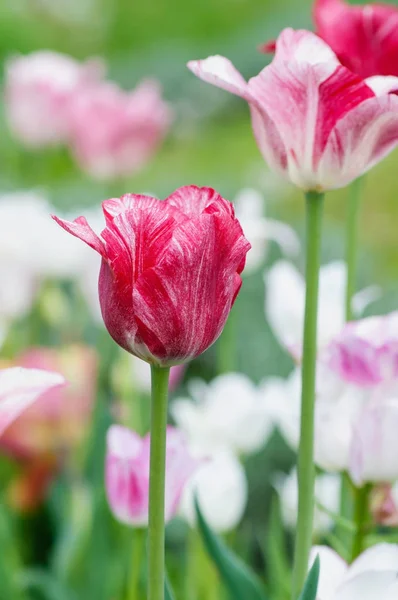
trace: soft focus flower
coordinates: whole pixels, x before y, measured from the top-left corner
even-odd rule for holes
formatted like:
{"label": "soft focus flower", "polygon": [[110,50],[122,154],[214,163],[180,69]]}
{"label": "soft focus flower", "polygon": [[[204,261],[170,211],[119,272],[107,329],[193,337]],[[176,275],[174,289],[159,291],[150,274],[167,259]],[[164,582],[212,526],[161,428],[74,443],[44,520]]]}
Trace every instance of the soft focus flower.
{"label": "soft focus flower", "polygon": [[220,335],[241,286],[240,274],[244,267],[246,253],[250,247],[235,216],[232,205],[212,189],[187,186],[179,189],[163,201],[147,196],[129,194],[102,202],[107,225],[99,237],[91,228],[83,216],[71,222],[53,217],[62,227],[89,245],[103,257],[99,281],[99,294],[103,319],[110,334],[119,345],[129,352],[149,362],[165,366],[185,362],[204,352]]}
{"label": "soft focus flower", "polygon": [[125,92],[114,83],[104,82],[76,96],[70,107],[70,117],[72,134],[71,143],[72,150],[80,167],[95,179],[104,180],[115,179],[132,175],[141,169],[154,154],[163,140],[171,124],[172,114],[168,104],[163,100],[158,82],[153,80],[145,80],[132,92]]}
{"label": "soft focus flower", "polygon": [[0,370],[0,435],[4,435],[7,430],[15,420],[27,410],[44,393],[64,385],[65,381],[62,375],[51,371],[18,367],[13,367]]}
{"label": "soft focus flower", "polygon": [[344,380],[360,386],[369,387],[392,384],[396,383],[398,376],[398,311],[385,315],[371,317],[347,324],[346,326],[330,345],[327,352],[327,362]]}
{"label": "soft focus flower", "polygon": [[203,454],[211,454],[220,450],[228,450],[239,453],[252,453],[263,447],[271,434],[274,425],[273,418],[268,405],[264,402],[261,390],[253,384],[246,375],[235,373],[228,373],[217,377],[208,384],[201,380],[191,380],[188,384],[188,388],[193,401],[188,398],[180,398],[175,400],[172,405],[172,414],[179,427],[185,432],[193,450]]}
{"label": "soft focus flower", "polygon": [[394,527],[398,527],[398,482],[396,482],[392,485],[383,483],[376,486],[371,490],[370,510],[375,522],[382,525]]}
{"label": "soft focus flower", "polygon": [[[115,517],[121,522],[135,526],[146,526],[148,521],[149,480],[150,435],[141,438],[135,433],[127,428],[118,425],[114,425],[108,430],[107,439],[106,472],[105,477],[106,489],[109,505]],[[168,521],[175,515],[184,485],[197,467],[199,463],[190,456],[184,437],[177,429],[168,426],[166,448],[165,520]]]}
{"label": "soft focus flower", "polygon": [[[332,517],[320,507],[324,507],[329,511],[336,514],[339,514],[340,490],[340,479],[337,475],[327,474],[317,476],[315,484],[315,495],[316,501],[321,506],[315,505],[313,530],[316,535],[332,528],[334,524]],[[297,521],[298,509],[298,492],[297,473],[295,469],[288,475],[278,477],[275,485],[280,497],[282,517],[285,524],[291,529],[295,529]]]}
{"label": "soft focus flower", "polygon": [[246,82],[228,59],[217,55],[201,61],[192,61],[187,65],[198,77],[245,99],[250,107],[254,132],[259,148],[270,167],[278,171],[300,188],[319,191],[343,187],[369,169],[395,147],[398,139],[398,98],[388,94],[389,86],[378,85],[377,90],[386,87],[380,95],[356,75],[341,65],[332,50],[315,34],[302,30],[284,29],[276,43],[276,54],[271,64],[263,69],[259,75]]}
{"label": "soft focus flower", "polygon": [[197,498],[200,509],[207,523],[216,532],[226,532],[232,530],[239,524],[246,507],[248,495],[248,488],[246,476],[242,466],[234,454],[227,452],[219,452],[204,462],[190,479],[185,487],[180,504],[180,515],[193,526],[196,520],[195,505],[195,497]]}
{"label": "soft focus flower", "polygon": [[398,593],[397,567],[398,559],[398,545],[383,543],[374,546],[363,552],[349,567],[345,562],[334,550],[325,546],[317,546],[313,547],[310,560],[310,565],[314,560],[318,554],[320,561],[320,574],[317,593],[317,600],[394,600]]}
{"label": "soft focus flower", "polygon": [[[297,360],[301,360],[304,319],[305,291],[305,281],[294,265],[284,260],[279,260],[264,275],[266,286],[265,312],[268,321],[277,339]],[[345,322],[345,299],[347,275],[346,264],[342,261],[335,261],[321,267],[319,285],[318,338],[319,350],[332,340],[342,329]],[[369,303],[379,295],[376,286],[371,286],[356,294],[353,299],[353,309],[358,316]]]}
{"label": "soft focus flower", "polygon": [[293,229],[288,225],[284,223],[264,217],[263,211],[264,201],[262,195],[254,189],[246,188],[241,190],[234,200],[236,215],[240,222],[245,235],[251,244],[251,248],[247,255],[247,260],[245,270],[245,274],[251,273],[257,270],[262,264],[266,256],[269,241],[275,241],[280,247],[282,252],[290,256],[295,256],[299,253],[300,247],[299,238]]}
{"label": "soft focus flower", "polygon": [[[374,482],[386,482],[398,479],[397,445],[398,409],[398,394],[394,397],[390,388],[378,389],[365,388],[345,381],[326,365],[318,361],[317,370],[316,389],[314,450],[316,464],[327,471],[341,471],[348,470],[354,482],[359,485],[367,481]],[[268,401],[276,423],[288,444],[294,449],[298,449],[300,424],[300,406],[301,372],[297,368],[286,380],[275,378],[266,381],[263,387],[264,393],[264,402]]]}
{"label": "soft focus flower", "polygon": [[15,361],[18,365],[29,368],[41,368],[44,372],[61,371],[66,377],[70,385],[43,392],[33,406],[24,411],[7,429],[0,438],[0,448],[12,456],[27,461],[45,455],[49,455],[62,458],[65,452],[76,447],[82,440],[89,425],[96,393],[97,359],[95,352],[91,348],[75,345],[60,349],[44,348],[33,348],[23,353]]}
{"label": "soft focus flower", "polygon": [[385,4],[371,4],[351,6],[342,0],[315,0],[313,13],[317,33],[334,51],[342,64],[363,78],[379,75],[398,75],[398,11],[396,6],[389,6]]}
{"label": "soft focus flower", "polygon": [[5,84],[6,114],[9,125],[14,136],[27,147],[34,148],[55,145],[66,142],[70,134],[68,113],[71,99],[75,94],[79,94],[102,78],[104,68],[101,62],[93,59],[81,65],[71,57],[53,52],[42,50],[26,56],[17,56],[10,59],[6,65]]}

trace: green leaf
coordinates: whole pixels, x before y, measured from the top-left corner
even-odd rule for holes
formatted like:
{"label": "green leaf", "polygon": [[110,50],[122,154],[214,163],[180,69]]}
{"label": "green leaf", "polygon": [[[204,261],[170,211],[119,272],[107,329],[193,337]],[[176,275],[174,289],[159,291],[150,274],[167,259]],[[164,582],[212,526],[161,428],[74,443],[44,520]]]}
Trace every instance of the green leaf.
{"label": "green leaf", "polygon": [[175,600],[175,598],[170,582],[166,572],[165,579],[165,600]]}
{"label": "green leaf", "polygon": [[299,597],[299,600],[316,600],[320,568],[320,563],[319,556],[317,556],[309,572],[303,589]]}
{"label": "green leaf", "polygon": [[233,600],[267,600],[266,596],[256,575],[232,551],[228,549],[224,542],[209,528],[200,510],[197,499],[195,499],[195,505],[198,525],[201,536],[207,551],[214,563],[220,575],[222,581],[228,590]]}
{"label": "green leaf", "polygon": [[291,594],[291,574],[287,552],[285,536],[280,511],[278,496],[275,494],[272,500],[271,509],[267,525],[267,529],[265,539],[260,545],[264,547],[264,551],[265,561],[267,568],[266,572],[267,582],[272,593],[270,594],[272,598],[278,600],[290,598]]}
{"label": "green leaf", "polygon": [[19,584],[23,590],[30,590],[35,589],[40,591],[47,600],[76,600],[76,596],[69,591],[65,589],[63,585],[49,573],[41,569],[26,569],[19,575]]}

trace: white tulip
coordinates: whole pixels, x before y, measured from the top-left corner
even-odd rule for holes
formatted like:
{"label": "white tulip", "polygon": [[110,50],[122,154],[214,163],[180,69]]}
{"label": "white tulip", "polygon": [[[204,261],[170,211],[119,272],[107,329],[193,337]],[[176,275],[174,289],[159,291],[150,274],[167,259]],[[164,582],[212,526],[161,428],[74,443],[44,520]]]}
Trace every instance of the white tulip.
{"label": "white tulip", "polygon": [[392,544],[378,544],[365,551],[356,559],[352,565],[348,566],[338,554],[328,547],[322,546],[316,546],[311,550],[310,565],[318,554],[320,561],[320,574],[317,595],[317,600],[395,600],[398,596],[397,566],[398,562],[398,545]]}
{"label": "white tulip", "polygon": [[196,523],[194,499],[196,495],[202,513],[207,523],[216,532],[226,532],[232,530],[238,525],[246,508],[248,493],[247,480],[243,467],[232,453],[220,452],[204,462],[195,472],[185,486],[180,505],[180,515],[192,526]]}
{"label": "white tulip", "polygon": [[[298,511],[298,492],[297,473],[294,468],[288,476],[284,475],[278,478],[276,484],[276,488],[280,497],[282,517],[286,526],[292,529],[296,527]],[[318,503],[329,511],[337,514],[339,511],[340,489],[340,479],[337,475],[323,474],[316,477],[315,490],[315,497]],[[314,518],[313,531],[317,534],[324,532],[332,528],[334,522],[331,516],[316,505],[314,513]]]}
{"label": "white tulip", "polygon": [[177,424],[185,433],[190,441],[191,446],[198,452],[208,454],[224,449],[239,453],[253,453],[265,445],[274,427],[274,420],[271,409],[263,399],[262,390],[254,385],[248,377],[242,374],[234,373],[229,373],[217,377],[208,384],[201,380],[193,380],[188,385],[192,400],[188,398],[181,398],[174,401],[171,408],[173,416]]}
{"label": "white tulip", "polygon": [[[264,275],[266,287],[265,313],[271,327],[278,341],[297,359],[301,359],[304,316],[305,290],[305,282],[303,277],[294,265],[284,260],[279,260]],[[318,341],[318,348],[324,347],[336,335],[340,332],[345,322],[346,265],[341,260],[321,266],[319,284]],[[362,312],[366,306],[379,296],[378,287],[372,286],[358,293],[353,300],[353,307]]]}

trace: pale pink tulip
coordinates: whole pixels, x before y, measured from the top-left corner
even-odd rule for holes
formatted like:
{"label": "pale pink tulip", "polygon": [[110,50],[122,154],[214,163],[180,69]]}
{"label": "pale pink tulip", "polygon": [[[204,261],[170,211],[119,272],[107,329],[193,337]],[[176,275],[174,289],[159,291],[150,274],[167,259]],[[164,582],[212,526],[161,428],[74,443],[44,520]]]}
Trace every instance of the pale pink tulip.
{"label": "pale pink tulip", "polygon": [[347,324],[340,334],[332,341],[323,358],[333,370],[337,372],[342,379],[361,387],[393,387],[398,381],[398,310],[387,315],[371,317]]}
{"label": "pale pink tulip", "polygon": [[6,115],[9,126],[14,136],[26,147],[35,148],[58,145],[66,142],[70,132],[68,115],[70,102],[73,96],[80,93],[102,78],[104,69],[101,61],[94,59],[81,64],[69,56],[50,51],[43,50],[24,56],[17,56],[10,59],[7,64],[5,78],[5,95]]}
{"label": "pale pink tulip", "polygon": [[48,390],[44,389],[36,403],[21,414],[0,437],[0,448],[15,458],[27,461],[50,455],[56,457],[76,447],[82,440],[90,422],[96,392],[97,358],[95,352],[89,347],[73,345],[61,349],[43,348],[33,348],[25,352],[16,359],[15,363],[24,367],[39,368],[45,371],[59,371],[65,374],[69,382],[67,387]]}
{"label": "pale pink tulip", "polygon": [[57,373],[35,369],[28,369],[20,367],[13,367],[0,370],[0,435],[4,434],[8,427],[44,393],[48,391],[59,387],[65,384],[64,377]]}
{"label": "pale pink tulip", "polygon": [[105,82],[75,97],[75,101],[70,105],[70,120],[72,128],[72,150],[80,167],[92,177],[99,180],[107,180],[120,178],[132,175],[144,167],[154,154],[163,140],[170,126],[172,117],[171,110],[162,97],[160,86],[156,81],[145,80],[133,91],[125,92],[115,84]]}
{"label": "pale pink tulip", "polygon": [[[114,424],[108,431],[107,440],[107,451],[105,471],[106,490],[110,508],[117,519],[122,522],[134,526],[146,526],[148,522],[149,480],[150,434],[142,438],[127,428]],[[190,456],[184,436],[176,428],[168,427],[166,447],[165,521],[168,521],[175,515],[182,492],[186,482],[200,463]]]}
{"label": "pale pink tulip", "polygon": [[300,188],[321,191],[345,186],[381,160],[398,142],[398,97],[387,93],[396,86],[396,78],[389,78],[389,86],[377,85],[377,90],[385,88],[381,95],[357,75],[342,66],[329,46],[313,33],[303,30],[284,29],[276,43],[276,52],[272,63],[247,82],[227,58],[215,56],[202,60],[189,62],[188,66],[198,77],[245,99],[250,107],[254,132],[258,146],[269,166],[282,174]]}

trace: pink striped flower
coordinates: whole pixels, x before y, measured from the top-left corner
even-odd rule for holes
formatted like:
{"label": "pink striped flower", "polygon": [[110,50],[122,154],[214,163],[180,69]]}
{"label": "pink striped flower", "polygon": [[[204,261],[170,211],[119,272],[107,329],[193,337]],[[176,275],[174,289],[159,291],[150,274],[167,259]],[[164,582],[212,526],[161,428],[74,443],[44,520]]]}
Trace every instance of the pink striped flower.
{"label": "pink striped flower", "polygon": [[104,67],[100,61],[96,59],[80,64],[71,57],[54,52],[42,50],[26,56],[18,56],[9,60],[7,64],[5,82],[6,117],[11,130],[14,135],[21,143],[30,148],[35,148],[58,145],[66,142],[70,134],[69,107],[72,97],[94,84],[103,76]]}
{"label": "pink striped flower", "polygon": [[245,99],[249,104],[255,138],[262,154],[269,165],[304,190],[325,190],[343,187],[368,170],[394,148],[398,140],[398,97],[387,92],[397,88],[397,78],[383,79],[368,83],[339,63],[338,59],[330,47],[315,34],[302,30],[284,29],[276,43],[276,53],[272,63],[247,82],[227,58],[215,56],[202,60],[189,62],[188,66],[198,77]]}
{"label": "pink striped flower", "polygon": [[121,347],[144,360],[163,366],[169,366],[186,362],[204,352],[220,335],[242,284],[240,275],[244,267],[246,254],[250,247],[235,216],[233,206],[212,189],[187,186],[178,189],[163,202],[148,196],[129,194],[102,202],[106,226],[99,237],[91,228],[83,216],[71,222],[53,217],[67,231],[84,241],[103,257],[99,280],[99,295],[103,319],[110,334]]}
{"label": "pink striped flower", "polygon": [[370,317],[347,324],[340,334],[329,345],[322,360],[328,363],[330,367],[338,373],[342,379],[358,386],[371,387],[394,384],[398,381],[398,310],[387,315]]}
{"label": "pink striped flower", "polygon": [[[111,509],[115,517],[121,522],[134,526],[146,526],[148,522],[149,482],[150,438],[149,434],[142,438],[127,428],[115,424],[109,430],[107,436],[107,450],[105,470],[105,481],[108,500]],[[200,463],[190,456],[184,436],[175,428],[168,427],[167,433],[166,450],[165,516],[166,522],[170,520],[176,513],[181,495],[186,482]]]}
{"label": "pink striped flower", "polygon": [[30,369],[19,367],[14,367],[0,370],[0,435],[4,434],[8,427],[44,393],[52,389],[65,384],[64,378],[58,373],[36,369]]}
{"label": "pink striped flower", "polygon": [[363,78],[379,75],[398,75],[398,10],[396,6],[383,4],[371,4],[351,6],[342,0],[315,0],[313,14],[317,33],[334,51],[343,65]]}
{"label": "pink striped flower", "polygon": [[80,167],[92,177],[99,180],[110,180],[133,175],[145,166],[158,149],[170,127],[172,115],[169,105],[163,100],[158,82],[153,80],[145,80],[134,91],[126,92],[113,83],[103,82],[74,97],[69,110],[71,126],[71,148]]}

